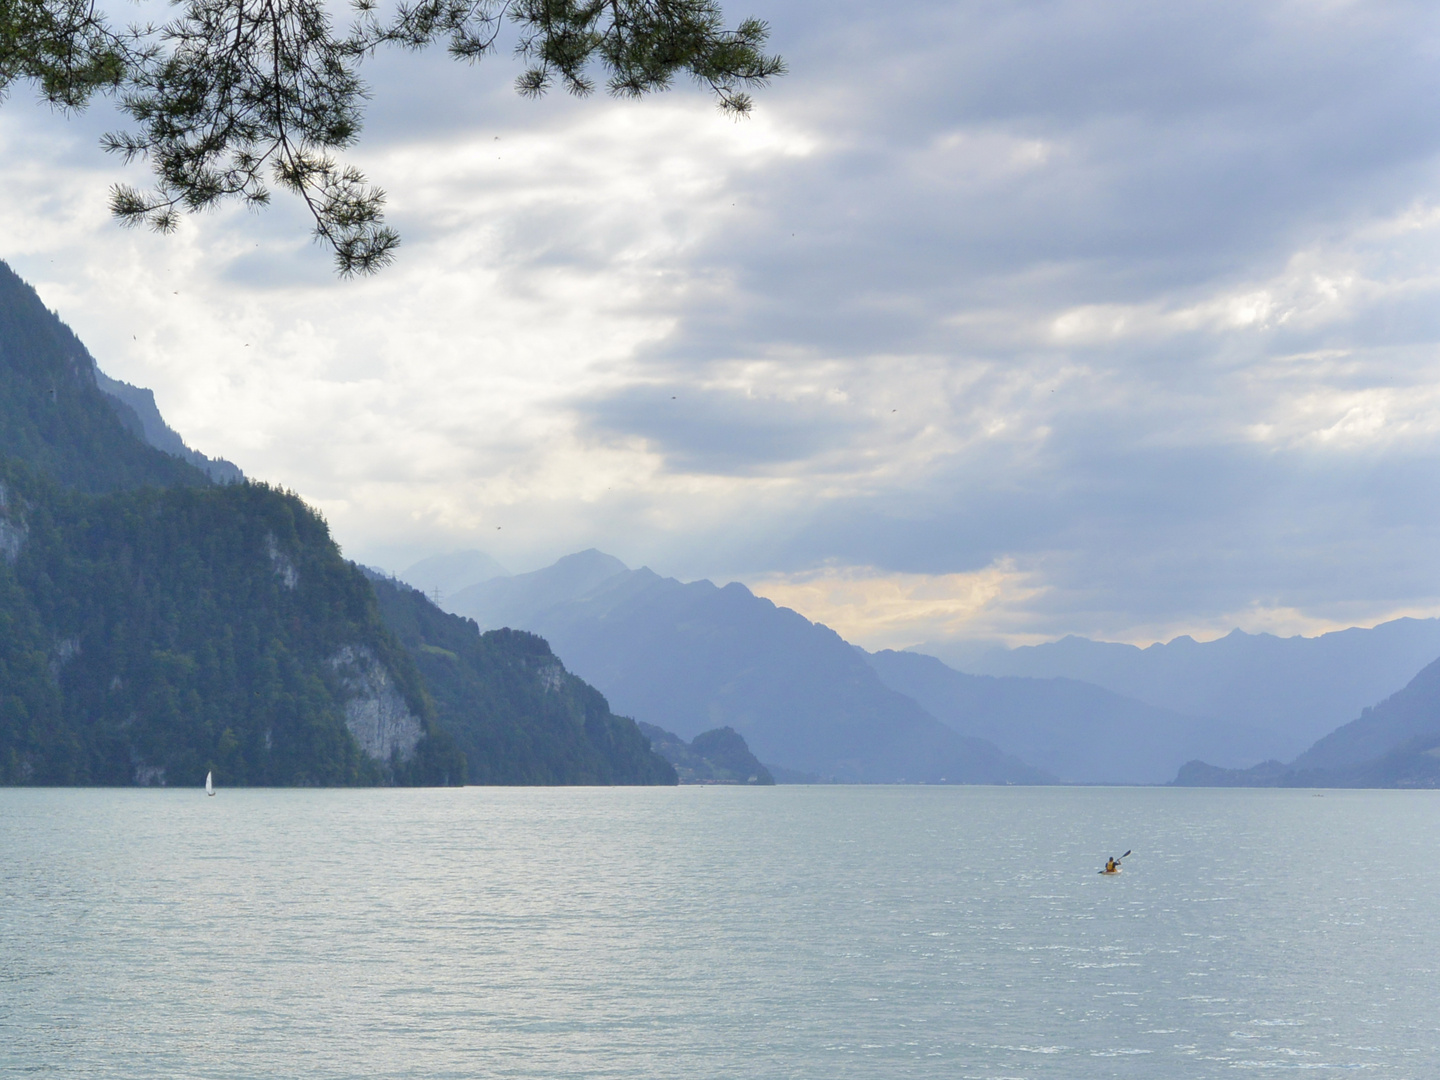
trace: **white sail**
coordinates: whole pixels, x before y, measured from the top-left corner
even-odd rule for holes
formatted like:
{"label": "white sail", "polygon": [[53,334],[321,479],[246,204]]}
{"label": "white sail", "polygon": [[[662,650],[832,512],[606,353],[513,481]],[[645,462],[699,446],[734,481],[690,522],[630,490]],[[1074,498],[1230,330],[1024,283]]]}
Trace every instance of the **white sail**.
{"label": "white sail", "polygon": [[214,791],[212,779],[213,774],[207,771],[207,774],[205,782],[205,788],[207,795],[214,795]]}

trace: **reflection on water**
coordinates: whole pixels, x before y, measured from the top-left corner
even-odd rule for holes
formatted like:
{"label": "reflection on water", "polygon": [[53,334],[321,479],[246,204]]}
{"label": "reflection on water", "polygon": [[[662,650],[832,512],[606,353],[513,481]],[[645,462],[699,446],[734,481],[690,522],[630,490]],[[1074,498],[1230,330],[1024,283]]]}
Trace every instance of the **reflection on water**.
{"label": "reflection on water", "polygon": [[[1440,1059],[1440,796],[1434,793],[1084,789],[782,787],[765,789],[484,789],[401,791],[159,791],[0,789],[0,1073],[110,1077],[1057,1077],[1209,1077],[1244,1069],[1364,1070],[1378,1077],[1425,1077]],[[1098,876],[1104,857],[1134,847],[1121,878]]]}

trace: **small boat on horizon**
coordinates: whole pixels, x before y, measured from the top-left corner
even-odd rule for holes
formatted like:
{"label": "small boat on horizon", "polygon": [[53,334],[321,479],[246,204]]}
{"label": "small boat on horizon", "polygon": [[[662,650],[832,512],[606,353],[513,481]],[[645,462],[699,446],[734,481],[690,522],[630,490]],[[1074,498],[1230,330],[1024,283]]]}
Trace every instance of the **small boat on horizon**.
{"label": "small boat on horizon", "polygon": [[213,785],[213,772],[207,771],[205,782],[205,789],[207,796],[215,796],[215,791]]}

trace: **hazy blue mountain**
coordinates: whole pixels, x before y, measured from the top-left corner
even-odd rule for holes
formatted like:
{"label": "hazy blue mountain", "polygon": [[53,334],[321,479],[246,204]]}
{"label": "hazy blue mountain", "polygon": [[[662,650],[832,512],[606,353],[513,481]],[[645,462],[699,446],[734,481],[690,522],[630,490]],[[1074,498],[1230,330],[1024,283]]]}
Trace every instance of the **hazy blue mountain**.
{"label": "hazy blue mountain", "polygon": [[[1125,696],[1186,715],[1222,720],[1232,743],[1212,750],[1211,760],[1227,766],[1243,766],[1269,759],[1289,760],[1330,731],[1358,714],[1361,708],[1397,691],[1422,667],[1440,655],[1440,620],[1405,618],[1369,629],[1353,628],[1311,638],[1237,632],[1204,644],[1185,636],[1146,648],[1070,637],[1051,643],[1014,649],[970,650],[953,656],[952,664],[969,673],[1047,678],[1066,677],[1093,683]],[[952,660],[945,646],[921,646],[917,650]]]}
{"label": "hazy blue mountain", "polygon": [[1357,718],[1327,735],[1291,763],[1296,770],[1318,769],[1341,769],[1379,758],[1414,739],[1433,737],[1440,741],[1440,661],[1435,661],[1425,667],[1400,690],[1375,706],[1365,708]]}
{"label": "hazy blue mountain", "polygon": [[237,483],[244,479],[242,471],[231,462],[217,458],[212,459],[188,446],[182,437],[165,422],[155,402],[153,391],[113,379],[96,368],[95,377],[98,388],[114,400],[114,406],[122,421],[151,446],[187,462],[204,472],[215,483]]}
{"label": "hazy blue mountain", "polygon": [[1005,783],[1044,782],[1048,775],[1005,754],[986,741],[959,735],[928,714],[913,700],[886,687],[862,657],[832,631],[753,594],[736,582],[720,588],[707,581],[684,584],[644,569],[632,571],[612,557],[593,550],[568,557],[543,570],[483,583],[454,596],[446,606],[486,627],[512,626],[543,634],[574,672],[599,688],[618,710],[688,739],[721,726],[733,727],[765,763],[825,778],[870,782],[899,781]]}
{"label": "hazy blue mountain", "polygon": [[497,561],[484,552],[472,549],[433,556],[416,562],[396,577],[432,598],[438,595],[442,601],[471,586],[497,578],[510,576],[510,572]]}
{"label": "hazy blue mountain", "polygon": [[482,628],[514,627],[530,630],[542,614],[585,595],[611,578],[631,573],[620,560],[594,549],[589,549],[560,559],[550,566],[536,571],[500,578],[493,578],[461,590],[441,602],[447,609],[475,619]]}
{"label": "hazy blue mountain", "polygon": [[1181,786],[1261,786],[1440,787],[1440,659],[1427,665],[1406,686],[1377,705],[1363,709],[1359,717],[1333,731],[1287,765],[1273,760],[1246,770],[1221,769],[1198,760],[1187,763],[1180,771],[1174,783]]}
{"label": "hazy blue mountain", "polygon": [[1212,754],[1229,739],[1215,722],[1188,717],[1124,697],[1094,685],[1070,679],[977,676],[959,673],[932,656],[887,650],[867,656],[870,663],[889,687],[909,696],[956,731],[992,742],[1003,750],[1072,783],[1167,783],[1184,762]]}
{"label": "hazy blue mountain", "polygon": [[442,611],[420,592],[403,583],[369,572],[385,625],[409,651],[433,700],[436,725],[450,734],[466,756],[468,783],[522,785],[629,784],[676,784],[675,769],[652,750],[632,719],[613,715],[603,695],[566,670],[543,638],[519,630],[493,630],[482,634],[473,621]]}
{"label": "hazy blue mountain", "polygon": [[640,723],[640,731],[650,742],[652,749],[673,766],[681,783],[706,783],[772,785],[776,782],[768,769],[755,757],[741,735],[732,728],[725,727],[702,733],[689,743],[672,733],[652,725]]}

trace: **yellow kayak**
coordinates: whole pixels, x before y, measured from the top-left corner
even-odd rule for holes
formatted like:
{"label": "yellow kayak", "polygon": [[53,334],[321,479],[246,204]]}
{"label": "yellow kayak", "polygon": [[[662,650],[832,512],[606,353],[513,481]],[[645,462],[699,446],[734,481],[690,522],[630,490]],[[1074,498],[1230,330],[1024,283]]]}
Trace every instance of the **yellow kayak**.
{"label": "yellow kayak", "polygon": [[1121,868],[1117,867],[1113,869],[1103,869],[1097,873],[1102,875],[1109,876],[1117,875],[1121,873]]}

